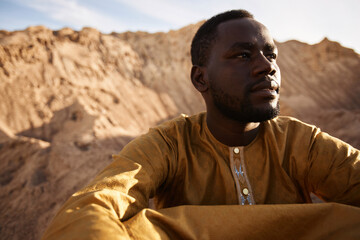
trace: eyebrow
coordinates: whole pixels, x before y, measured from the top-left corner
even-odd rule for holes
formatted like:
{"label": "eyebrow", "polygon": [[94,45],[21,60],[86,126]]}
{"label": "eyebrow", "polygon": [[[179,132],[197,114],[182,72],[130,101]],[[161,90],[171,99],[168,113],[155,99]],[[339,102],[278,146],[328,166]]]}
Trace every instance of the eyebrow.
{"label": "eyebrow", "polygon": [[269,43],[265,44],[265,45],[264,49],[268,51],[273,51],[277,50],[277,48],[275,44],[272,44]]}
{"label": "eyebrow", "polygon": [[[247,42],[236,42],[227,50],[230,51],[238,49],[251,49],[255,48],[255,45],[253,43]],[[268,43],[266,43],[264,47],[264,50],[269,51],[275,51],[277,49],[276,45]]]}

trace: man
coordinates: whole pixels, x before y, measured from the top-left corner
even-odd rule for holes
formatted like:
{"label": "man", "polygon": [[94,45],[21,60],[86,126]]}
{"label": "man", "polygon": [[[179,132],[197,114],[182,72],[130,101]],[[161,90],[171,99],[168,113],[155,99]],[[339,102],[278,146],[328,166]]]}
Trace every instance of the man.
{"label": "man", "polygon": [[[146,134],[129,143],[118,155],[114,156],[114,162],[99,174],[87,187],[73,195],[61,209],[44,235],[44,239],[240,239],[294,239],[298,238],[311,239],[323,238],[334,239],[355,239],[360,237],[360,209],[353,206],[360,206],[360,152],[345,143],[322,132],[317,128],[288,117],[276,117],[279,111],[280,71],[276,63],[277,49],[267,29],[245,10],[233,10],[213,17],[202,25],[193,39],[191,51],[193,65],[191,75],[193,85],[202,95],[206,103],[207,112],[190,117],[182,116],[152,129]],[[300,204],[311,202],[310,195],[311,191],[326,201],[337,202],[321,204]],[[157,211],[148,208],[148,200],[154,197]]]}

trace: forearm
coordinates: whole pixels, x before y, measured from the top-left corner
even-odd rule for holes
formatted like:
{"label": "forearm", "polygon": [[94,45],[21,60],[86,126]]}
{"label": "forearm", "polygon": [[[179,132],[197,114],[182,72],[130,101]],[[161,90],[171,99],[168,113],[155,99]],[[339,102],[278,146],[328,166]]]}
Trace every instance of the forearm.
{"label": "forearm", "polygon": [[155,211],[150,209],[145,209],[131,219],[126,222],[127,227],[135,239],[326,239],[359,239],[360,235],[360,209],[355,207],[340,204],[330,203],[324,204],[302,204],[280,205],[226,206],[182,206]]}
{"label": "forearm", "polygon": [[72,211],[65,209],[56,217],[52,225],[56,226],[49,229],[42,239],[249,239],[291,239],[295,238],[312,239],[322,239],[328,237],[336,239],[355,239],[360,237],[360,209],[342,204],[328,203],[326,204],[304,204],[239,206],[235,205],[221,206],[182,206],[158,210],[158,211],[146,208],[139,211],[136,215],[125,221],[118,219],[115,212],[103,206],[94,204]]}
{"label": "forearm", "polygon": [[60,240],[83,239],[130,239],[130,238],[123,223],[119,219],[113,209],[106,207],[103,203],[92,201],[92,203],[87,204],[90,199],[82,199],[79,203],[79,201],[72,202],[72,199],[69,199],[70,204],[66,204],[58,213],[44,234],[42,239]]}

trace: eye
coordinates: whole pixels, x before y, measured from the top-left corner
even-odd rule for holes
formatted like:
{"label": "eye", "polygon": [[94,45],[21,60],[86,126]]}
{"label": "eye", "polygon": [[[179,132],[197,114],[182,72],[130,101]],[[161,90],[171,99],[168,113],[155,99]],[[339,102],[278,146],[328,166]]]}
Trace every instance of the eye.
{"label": "eye", "polygon": [[270,53],[272,54],[267,54],[267,56],[266,57],[270,60],[276,60],[277,58],[277,54],[275,53]]}
{"label": "eye", "polygon": [[242,52],[243,53],[239,53],[234,56],[237,58],[245,59],[250,58],[250,53]]}

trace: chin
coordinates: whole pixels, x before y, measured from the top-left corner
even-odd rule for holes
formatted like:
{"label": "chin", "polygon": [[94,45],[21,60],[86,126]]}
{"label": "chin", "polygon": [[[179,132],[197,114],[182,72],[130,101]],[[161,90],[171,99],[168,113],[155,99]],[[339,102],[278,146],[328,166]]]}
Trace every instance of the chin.
{"label": "chin", "polygon": [[264,110],[254,111],[253,118],[254,121],[256,122],[260,122],[270,120],[278,116],[280,112],[280,107],[278,106],[274,107],[271,107]]}
{"label": "chin", "polygon": [[242,123],[257,122],[261,122],[269,120],[274,118],[278,116],[280,112],[280,107],[278,101],[275,106],[271,105],[260,107],[255,107],[251,105],[249,105],[245,107],[240,110],[238,109],[234,110],[236,109],[223,108],[219,109],[223,114],[229,118]]}

